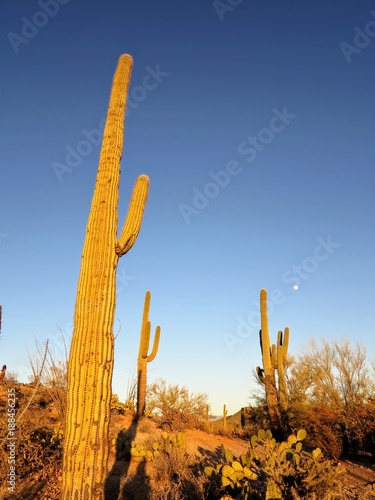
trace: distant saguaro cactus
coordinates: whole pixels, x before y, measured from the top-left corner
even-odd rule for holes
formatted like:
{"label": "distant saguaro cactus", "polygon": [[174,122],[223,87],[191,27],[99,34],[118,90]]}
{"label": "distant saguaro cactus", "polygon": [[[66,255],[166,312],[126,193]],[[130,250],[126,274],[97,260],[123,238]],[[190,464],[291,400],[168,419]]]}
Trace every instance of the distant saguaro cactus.
{"label": "distant saguaro cactus", "polygon": [[[260,341],[262,356],[263,368],[257,367],[256,369],[259,379],[265,386],[267,405],[271,423],[275,429],[284,427],[280,410],[287,411],[288,400],[284,369],[285,362],[287,354],[289,341],[289,328],[285,328],[284,334],[279,330],[277,344],[270,345],[269,331],[268,326],[267,299],[267,291],[263,288],[260,292],[260,304],[261,320]],[[276,370],[277,372],[277,383],[276,380]]]}
{"label": "distant saguaro cactus", "polygon": [[75,308],[74,327],[68,366],[67,410],[66,412],[61,500],[103,500],[105,484],[108,469],[111,386],[114,358],[114,342],[113,329],[116,294],[116,271],[119,258],[129,251],[137,238],[141,225],[148,192],[149,178],[143,175],[137,179],[132,195],[126,220],[119,238],[117,238],[120,161],[122,157],[125,109],[133,59],[128,55],[121,55],[113,81],[95,187],[84,242]]}
{"label": "distant saguaro cactus", "polygon": [[227,414],[228,412],[226,408],[226,404],[224,404],[223,409],[223,415],[222,428],[225,433],[227,429]]}
{"label": "distant saguaro cactus", "polygon": [[147,370],[147,364],[153,361],[157,355],[160,338],[160,326],[156,327],[152,351],[148,354],[150,342],[151,323],[149,320],[149,314],[151,295],[150,291],[146,291],[145,298],[140,337],[138,359],[137,398],[137,410],[136,415],[138,419],[144,414],[146,403]]}

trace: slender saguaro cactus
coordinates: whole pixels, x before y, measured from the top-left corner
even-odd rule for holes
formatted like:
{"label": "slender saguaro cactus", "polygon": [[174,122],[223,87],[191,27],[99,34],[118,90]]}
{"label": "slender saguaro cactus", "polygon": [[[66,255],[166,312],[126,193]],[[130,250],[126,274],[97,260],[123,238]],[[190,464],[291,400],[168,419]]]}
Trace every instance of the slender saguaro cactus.
{"label": "slender saguaro cactus", "polygon": [[[277,345],[273,344],[272,347],[270,343],[268,324],[267,301],[267,291],[263,288],[260,293],[260,304],[261,320],[260,341],[263,365],[263,369],[257,367],[257,373],[259,378],[265,387],[268,410],[272,426],[280,429],[284,427],[280,409],[286,411],[288,398],[284,370],[284,366],[287,354],[289,339],[289,328],[285,328],[284,337],[281,331],[278,332],[278,336]],[[278,386],[276,382],[276,370],[277,372],[277,378]]]}
{"label": "slender saguaro cactus", "polygon": [[116,271],[119,258],[129,251],[136,239],[140,229],[148,193],[149,178],[143,175],[138,178],[134,187],[126,219],[120,237],[117,238],[120,161],[122,157],[125,109],[133,59],[128,55],[121,55],[113,81],[95,187],[86,232],[81,261],[81,268],[78,282],[73,331],[68,367],[67,405],[65,427],[62,490],[61,500],[103,500],[105,483],[108,469],[111,386],[114,358],[114,340],[113,331],[116,291]]}
{"label": "slender saguaro cactus", "polygon": [[147,370],[147,364],[153,361],[157,355],[160,337],[160,326],[156,327],[153,346],[151,353],[148,354],[150,342],[151,323],[149,320],[149,314],[151,295],[150,291],[146,291],[141,329],[139,350],[138,357],[138,367],[137,390],[137,411],[136,415],[137,419],[143,416],[145,410],[146,402]]}
{"label": "slender saguaro cactus", "polygon": [[227,411],[226,406],[224,403],[223,410],[223,417],[222,428],[225,433],[227,429]]}

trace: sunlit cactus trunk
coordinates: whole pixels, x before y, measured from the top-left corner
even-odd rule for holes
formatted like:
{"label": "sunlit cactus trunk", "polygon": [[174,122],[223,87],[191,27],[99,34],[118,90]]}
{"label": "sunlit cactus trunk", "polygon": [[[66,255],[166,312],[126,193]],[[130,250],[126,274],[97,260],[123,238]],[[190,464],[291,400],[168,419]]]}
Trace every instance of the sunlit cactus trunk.
{"label": "sunlit cactus trunk", "polygon": [[274,369],[272,365],[271,354],[271,349],[268,325],[267,300],[267,292],[263,288],[260,293],[261,330],[260,335],[261,346],[264,375],[264,380],[267,404],[270,418],[272,425],[276,427],[280,425],[280,413],[278,404],[276,384]]}
{"label": "sunlit cactus trunk", "polygon": [[74,327],[68,366],[68,381],[63,463],[62,500],[103,500],[105,482],[108,468],[111,386],[114,358],[114,342],[113,329],[116,293],[116,271],[119,257],[125,254],[133,245],[140,229],[148,192],[148,176],[141,176],[137,179],[121,235],[117,238],[119,184],[120,180],[120,162],[122,154],[126,98],[131,74],[132,58],[128,55],[122,55],[119,60],[113,82],[94,192],[86,232],[77,291],[74,320]]}
{"label": "sunlit cactus trunk", "polygon": [[[285,328],[284,335],[280,330],[278,333],[277,345],[273,344],[271,347],[270,341],[268,323],[267,300],[267,291],[263,288],[260,293],[260,306],[261,320],[260,341],[263,365],[262,369],[257,367],[258,377],[265,386],[266,400],[271,424],[274,429],[283,429],[287,427],[286,416],[286,412],[288,405],[288,397],[284,369],[288,349],[289,339],[289,328]],[[277,383],[275,374],[277,371]]]}
{"label": "sunlit cactus trunk", "polygon": [[149,355],[148,353],[150,342],[151,324],[149,320],[149,314],[151,295],[150,291],[147,291],[145,295],[144,307],[142,320],[137,368],[137,408],[136,415],[137,419],[143,416],[145,411],[146,405],[147,371],[147,364],[153,361],[157,355],[160,338],[160,326],[156,327],[152,351]]}

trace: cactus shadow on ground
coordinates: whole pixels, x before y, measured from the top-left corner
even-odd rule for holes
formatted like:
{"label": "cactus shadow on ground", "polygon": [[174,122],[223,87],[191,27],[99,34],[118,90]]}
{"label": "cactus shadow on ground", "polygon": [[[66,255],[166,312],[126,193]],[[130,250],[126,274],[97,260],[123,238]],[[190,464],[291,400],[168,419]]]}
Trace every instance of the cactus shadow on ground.
{"label": "cactus shadow on ground", "polygon": [[140,462],[137,467],[136,472],[132,479],[126,482],[123,487],[120,495],[118,500],[150,500],[151,496],[151,492],[150,479],[146,472],[146,462]]}
{"label": "cactus shadow on ground", "polygon": [[197,450],[200,456],[201,464],[204,468],[204,466],[212,464],[213,462],[217,462],[221,460],[223,457],[223,445],[219,445],[221,446],[217,446],[214,450],[209,450],[200,446],[197,447]]}
{"label": "cactus shadow on ground", "polygon": [[[128,475],[130,464],[130,460],[126,459],[129,457],[122,457],[120,454],[121,450],[116,445],[116,458],[112,467],[107,476],[105,484],[105,500],[118,500],[120,492],[120,484],[122,479]],[[134,440],[137,432],[138,421],[134,419],[131,422],[128,428],[119,431],[117,438],[121,437],[130,443]],[[144,498],[147,500],[148,496]]]}

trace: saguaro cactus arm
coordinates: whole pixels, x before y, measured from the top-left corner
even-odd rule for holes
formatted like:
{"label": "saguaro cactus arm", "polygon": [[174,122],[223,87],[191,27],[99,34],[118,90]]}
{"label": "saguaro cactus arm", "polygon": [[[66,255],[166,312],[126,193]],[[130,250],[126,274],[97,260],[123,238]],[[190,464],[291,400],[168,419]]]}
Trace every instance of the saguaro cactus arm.
{"label": "saguaro cactus arm", "polygon": [[282,331],[278,331],[277,355],[277,370],[278,376],[279,396],[280,404],[283,410],[286,411],[288,407],[288,397],[287,386],[285,376],[285,372],[284,367],[286,359],[288,349],[289,341],[289,328],[285,327],[284,335]]}
{"label": "saguaro cactus arm", "polygon": [[156,327],[154,339],[153,346],[151,353],[149,355],[148,353],[150,341],[151,323],[149,320],[149,314],[151,295],[150,291],[146,291],[145,298],[144,306],[141,329],[140,343],[139,350],[139,356],[149,362],[153,361],[156,356],[158,350],[160,338],[160,333],[161,329],[159,325]]}
{"label": "saguaro cactus arm", "polygon": [[285,327],[283,336],[281,337],[280,341],[280,345],[282,345],[283,349],[283,360],[285,363],[286,358],[288,354],[289,344],[289,328],[287,327]]}
{"label": "saguaro cactus arm", "polygon": [[119,239],[116,245],[116,254],[120,257],[126,253],[133,245],[137,237],[141,227],[144,209],[148,194],[149,180],[147,176],[141,175],[136,181],[130,202],[126,219]]}
{"label": "saguaro cactus arm", "polygon": [[281,346],[279,347],[278,364],[278,388],[280,405],[283,410],[286,411],[288,407],[288,398],[287,387],[285,378],[284,365],[284,360],[283,347]]}
{"label": "saguaro cactus arm", "polygon": [[260,339],[262,356],[263,364],[265,375],[272,375],[273,371],[271,355],[271,347],[270,342],[268,322],[267,301],[267,292],[265,289],[261,289],[260,294],[260,306],[261,322]]}
{"label": "saguaro cactus arm", "polygon": [[264,384],[265,382],[264,370],[258,366],[256,367],[256,371],[259,381]]}
{"label": "saguaro cactus arm", "polygon": [[160,326],[157,326],[155,332],[153,347],[151,352],[147,357],[147,361],[148,363],[152,362],[155,358],[157,354],[159,345],[160,337],[160,333],[161,329]]}

